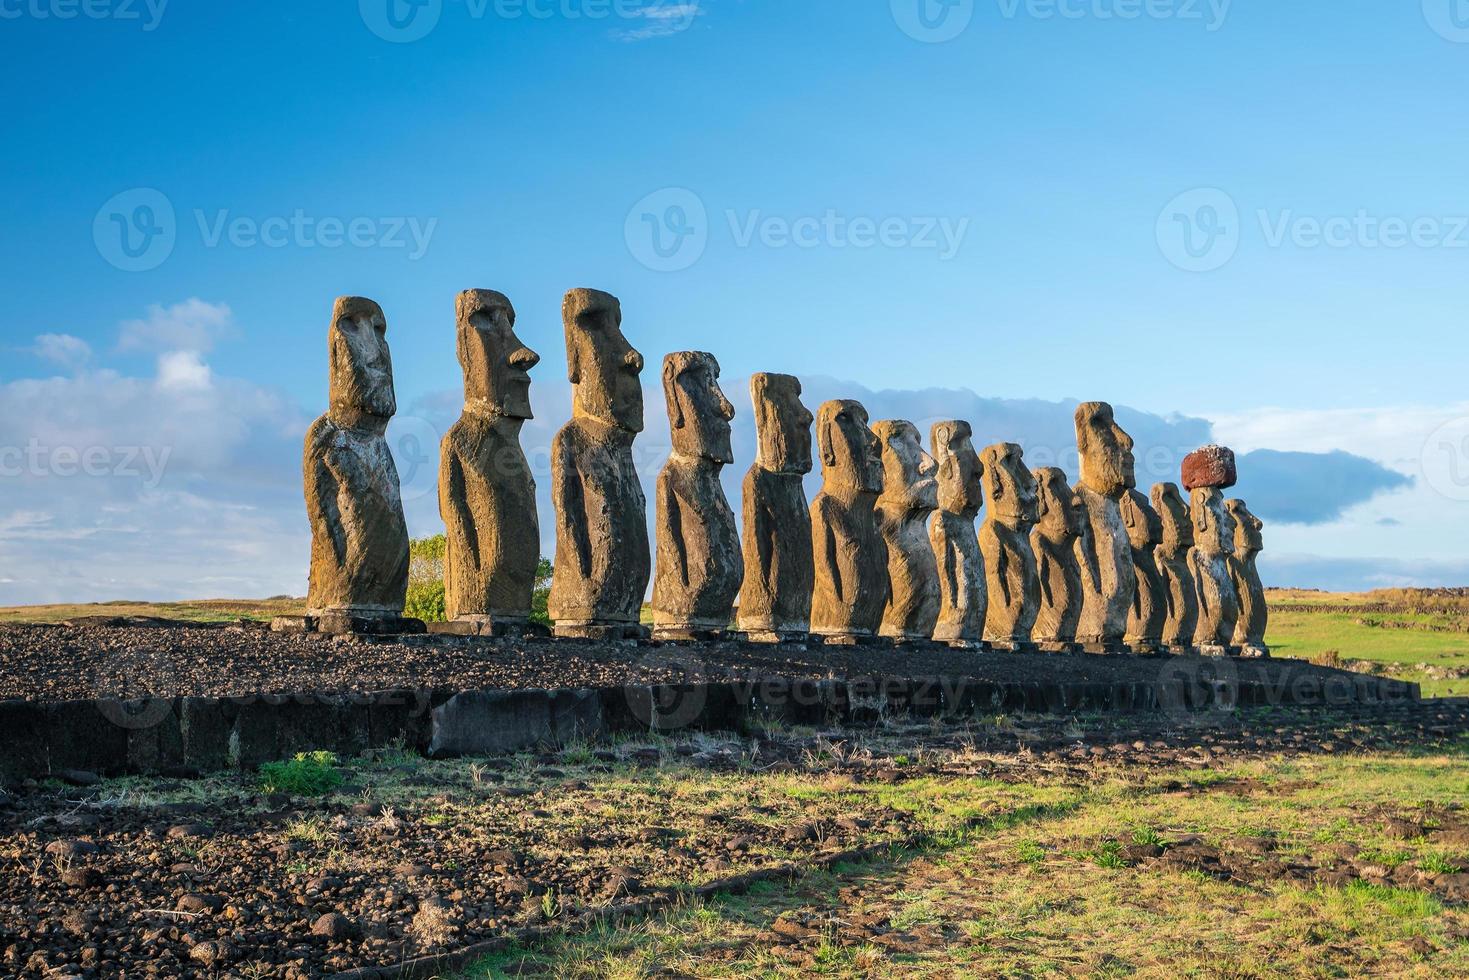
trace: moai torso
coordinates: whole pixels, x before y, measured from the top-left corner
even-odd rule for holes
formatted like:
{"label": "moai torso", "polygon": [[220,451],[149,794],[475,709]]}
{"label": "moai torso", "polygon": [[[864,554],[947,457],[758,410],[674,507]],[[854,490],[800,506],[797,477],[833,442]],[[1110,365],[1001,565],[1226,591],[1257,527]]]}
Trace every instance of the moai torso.
{"label": "moai torso", "polygon": [[514,332],[515,312],[506,296],[486,289],[461,292],[457,302],[458,353],[465,380],[465,407],[459,420],[450,428],[440,447],[439,504],[447,535],[444,565],[446,615],[449,619],[522,626],[529,620],[540,549],[535,483],[519,441],[523,422],[532,417],[529,400],[529,373],[540,357],[520,343]]}
{"label": "moai torso", "polygon": [[1151,493],[1154,509],[1161,519],[1162,539],[1154,554],[1166,604],[1162,641],[1171,651],[1180,652],[1193,647],[1198,623],[1198,594],[1188,554],[1194,543],[1193,527],[1188,509],[1174,483],[1161,483],[1154,486]]}
{"label": "moai torso", "polygon": [[859,641],[876,635],[888,597],[887,549],[878,526],[874,505],[882,488],[883,470],[877,438],[869,428],[866,410],[856,401],[841,400],[824,403],[819,410],[816,427],[823,469],[823,487],[811,504],[812,549],[815,570],[810,630],[834,643]]}
{"label": "moai torso", "polygon": [[1239,606],[1230,567],[1233,530],[1219,488],[1198,487],[1192,491],[1190,508],[1196,543],[1189,553],[1189,565],[1194,577],[1199,607],[1199,619],[1194,641],[1204,652],[1215,655],[1225,653],[1231,645],[1239,614]]}
{"label": "moai torso", "polygon": [[329,339],[331,407],[311,427],[305,439],[303,464],[306,504],[313,537],[308,595],[308,616],[335,614],[363,619],[393,619],[401,616],[406,595],[409,561],[408,539],[396,468],[385,438],[387,424],[396,411],[390,355],[385,338],[386,321],[378,304],[355,296],[336,300]]}
{"label": "moai torso", "polygon": [[927,529],[928,518],[938,506],[937,467],[932,457],[922,449],[919,431],[911,422],[887,419],[874,425],[881,449],[884,472],[883,487],[875,509],[887,552],[889,595],[880,627],[881,635],[901,641],[929,640],[939,617],[941,600],[937,566]]}
{"label": "moai torso", "polygon": [[555,506],[557,549],[548,610],[560,635],[610,637],[635,635],[651,571],[645,501],[632,455],[632,443],[644,424],[639,377],[644,361],[622,335],[620,303],[607,293],[581,289],[568,293],[562,309],[567,338],[569,375],[574,388],[574,418],[555,436],[552,446],[552,493]]}
{"label": "moai torso", "polygon": [[987,448],[981,455],[988,505],[986,518],[979,532],[979,542],[986,569],[988,600],[985,639],[992,643],[1010,646],[1030,644],[1039,611],[1040,589],[1036,562],[1030,541],[1030,532],[1036,521],[1036,489],[1033,477],[1023,463],[1023,453],[1019,445],[1002,443]]}
{"label": "moai torso", "polygon": [[1123,522],[1128,534],[1136,577],[1136,586],[1125,637],[1127,643],[1136,653],[1152,653],[1160,646],[1167,613],[1167,600],[1164,585],[1155,560],[1155,551],[1162,538],[1161,520],[1151,506],[1147,497],[1136,489],[1128,489],[1120,503]]}
{"label": "moai torso", "polygon": [[929,540],[936,562],[940,592],[939,616],[932,639],[956,645],[976,645],[983,641],[987,608],[987,586],[983,556],[979,546],[975,522],[983,504],[982,465],[972,445],[972,427],[965,421],[936,422],[931,431],[931,442],[938,465],[938,512],[929,525]]}
{"label": "moai torso", "polygon": [[802,479],[812,469],[811,444],[812,415],[800,401],[801,385],[794,376],[762,373],[751,377],[751,392],[757,423],[758,448],[756,461],[743,482],[743,554],[745,573],[738,604],[738,626],[752,640],[767,641],[802,638],[809,632],[814,574],[811,517]]}
{"label": "moai torso", "polygon": [[672,434],[673,451],[657,482],[656,536],[657,552],[652,602],[655,634],[667,639],[689,639],[722,632],[729,627],[744,571],[736,522],[719,479],[723,466],[733,461],[729,429],[735,411],[718,386],[719,366],[713,355],[702,352],[676,352],[664,358],[663,380]]}
{"label": "moai torso", "polygon": [[1078,626],[1078,640],[1087,645],[1108,649],[1121,648],[1137,585],[1131,545],[1118,503],[1127,489],[1134,485],[1133,441],[1115,422],[1111,406],[1101,402],[1083,403],[1076,411],[1076,427],[1081,466],[1081,480],[1076,490],[1088,519],[1088,530],[1078,538],[1078,557],[1082,574],[1084,600],[1081,620]]}
{"label": "moai torso", "polygon": [[1039,587],[1039,607],[1034,636],[1036,641],[1049,647],[1064,648],[1074,644],[1084,598],[1076,545],[1085,516],[1077,497],[1060,468],[1046,467],[1033,471],[1038,487],[1038,522],[1031,534],[1032,548],[1036,558]]}
{"label": "moai torso", "polygon": [[1233,499],[1226,501],[1226,508],[1235,523],[1234,552],[1231,560],[1233,577],[1240,605],[1240,613],[1232,643],[1240,647],[1248,654],[1258,656],[1266,654],[1265,636],[1268,625],[1268,610],[1263,585],[1257,569],[1257,558],[1263,546],[1262,532],[1263,524],[1248,508],[1244,501]]}

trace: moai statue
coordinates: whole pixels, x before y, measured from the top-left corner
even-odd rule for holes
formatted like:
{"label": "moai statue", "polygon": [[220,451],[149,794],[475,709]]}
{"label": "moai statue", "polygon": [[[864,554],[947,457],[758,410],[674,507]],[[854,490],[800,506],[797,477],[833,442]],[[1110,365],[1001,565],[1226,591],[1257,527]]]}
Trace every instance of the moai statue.
{"label": "moai statue", "polygon": [[1226,509],[1235,522],[1234,549],[1231,565],[1235,586],[1240,605],[1240,613],[1232,643],[1240,649],[1243,656],[1264,657],[1270,655],[1265,643],[1265,635],[1268,624],[1268,610],[1263,586],[1256,565],[1257,557],[1263,547],[1262,531],[1263,525],[1259,518],[1252,514],[1243,500],[1231,499],[1226,501]]}
{"label": "moai statue", "polygon": [[577,288],[566,295],[563,304],[569,375],[574,391],[573,419],[555,436],[552,446],[552,495],[555,508],[557,549],[548,608],[558,636],[619,640],[643,637],[639,614],[651,573],[645,499],[634,463],[631,444],[644,425],[640,375],[645,361],[622,335],[620,302],[608,293]]}
{"label": "moai statue", "polygon": [[306,504],[313,537],[306,618],[275,623],[279,629],[319,629],[324,632],[423,632],[423,623],[402,619],[409,569],[409,547],[398,476],[384,433],[397,408],[384,314],[377,303],[357,296],[336,299],[329,331],[330,406],[326,414],[312,424],[305,439],[303,466]]}
{"label": "moai statue", "polygon": [[936,560],[941,601],[933,639],[959,648],[982,647],[988,602],[984,562],[979,546],[975,522],[983,504],[983,466],[972,444],[972,430],[968,421],[940,421],[931,428],[931,443],[938,466],[938,513],[929,525],[929,541]]}
{"label": "moai statue", "polygon": [[743,483],[743,554],[745,574],[738,605],[738,625],[747,640],[758,642],[803,642],[809,632],[815,571],[811,549],[811,519],[802,478],[812,470],[811,431],[813,416],[801,401],[800,381],[791,375],[758,373],[750,381],[758,435],[757,456]]}
{"label": "moai statue", "polygon": [[465,400],[462,415],[441,441],[438,506],[447,531],[444,570],[446,624],[435,624],[434,631],[471,635],[542,633],[544,628],[529,621],[540,549],[535,482],[519,441],[524,421],[533,418],[529,398],[530,372],[540,358],[515,335],[515,311],[509,299],[499,292],[477,289],[460,293],[456,299],[458,359],[463,372]]}
{"label": "moai statue", "polygon": [[1194,532],[1187,505],[1181,497],[1178,486],[1172,483],[1159,483],[1152,488],[1151,498],[1162,525],[1162,539],[1154,554],[1166,601],[1166,612],[1162,636],[1163,647],[1170,653],[1184,654],[1192,651],[1198,622],[1198,594],[1190,566],[1189,553],[1194,545]]}
{"label": "moai statue", "polygon": [[1192,490],[1190,507],[1196,543],[1189,553],[1189,564],[1195,580],[1199,606],[1199,618],[1195,638],[1196,645],[1205,656],[1221,656],[1229,654],[1239,615],[1239,604],[1230,569],[1234,530],[1220,488],[1198,486]]}
{"label": "moai statue", "polygon": [[1162,644],[1162,635],[1167,613],[1167,598],[1164,585],[1155,560],[1155,550],[1161,542],[1163,531],[1160,516],[1153,509],[1147,496],[1135,489],[1129,488],[1120,501],[1120,509],[1128,536],[1136,575],[1136,587],[1126,629],[1125,640],[1133,653],[1141,655],[1156,654]]}
{"label": "moai statue", "polygon": [[683,350],[664,358],[662,375],[672,438],[672,453],[658,478],[656,492],[656,560],[652,602],[655,638],[666,640],[713,639],[723,634],[732,623],[734,602],[742,583],[744,569],[736,521],[719,479],[723,467],[733,461],[730,422],[735,410],[718,385],[719,366],[713,354]]}
{"label": "moai statue", "polygon": [[928,518],[938,507],[937,463],[922,449],[920,431],[909,421],[884,419],[872,427],[880,442],[883,468],[883,488],[876,505],[876,514],[886,547],[889,578],[889,594],[879,633],[900,643],[930,640],[937,622],[941,600],[937,565],[927,531]]}
{"label": "moai statue", "polygon": [[999,648],[1020,652],[1033,647],[1032,637],[1040,606],[1040,588],[1036,560],[1029,537],[1037,518],[1037,490],[1034,478],[1023,462],[1023,451],[1017,444],[1001,443],[986,448],[981,455],[988,506],[985,520],[979,532],[979,542],[986,566],[988,599],[985,640]]}
{"label": "moai statue", "polygon": [[1124,652],[1123,642],[1137,584],[1131,544],[1121,515],[1120,502],[1127,490],[1135,486],[1133,440],[1116,424],[1111,406],[1102,402],[1082,403],[1076,410],[1075,419],[1081,474],[1076,490],[1088,519],[1088,529],[1078,538],[1078,556],[1082,573],[1084,601],[1077,637],[1084,650],[1095,653]]}
{"label": "moai statue", "polygon": [[866,410],[857,401],[839,400],[825,402],[818,411],[816,429],[824,485],[811,505],[814,582],[810,631],[828,644],[843,645],[870,643],[878,630],[888,598],[889,587],[886,549],[874,508],[883,487],[883,466],[878,439],[869,427]]}
{"label": "moai statue", "polygon": [[1030,537],[1036,561],[1040,595],[1034,638],[1043,650],[1050,652],[1073,652],[1077,649],[1076,634],[1084,598],[1076,545],[1086,519],[1082,503],[1068,484],[1064,471],[1053,467],[1044,467],[1033,470],[1038,489],[1038,521]]}

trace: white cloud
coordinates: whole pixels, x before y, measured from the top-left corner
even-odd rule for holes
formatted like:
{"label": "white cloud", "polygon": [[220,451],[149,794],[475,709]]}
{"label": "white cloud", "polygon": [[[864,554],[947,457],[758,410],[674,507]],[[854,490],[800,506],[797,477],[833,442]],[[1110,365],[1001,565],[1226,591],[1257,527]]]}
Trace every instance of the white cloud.
{"label": "white cloud", "polygon": [[30,350],[35,356],[70,370],[80,369],[91,359],[92,349],[86,341],[72,335],[47,333],[37,336]]}
{"label": "white cloud", "polygon": [[182,390],[205,390],[212,386],[212,370],[195,351],[173,351],[160,355],[158,360],[157,383],[160,388]]}
{"label": "white cloud", "polygon": [[707,0],[694,0],[676,3],[665,0],[654,0],[651,4],[637,10],[633,16],[643,21],[643,26],[615,31],[613,36],[620,41],[634,42],[679,34],[688,30],[696,19],[707,12],[702,3]]}
{"label": "white cloud", "polygon": [[120,326],[118,350],[180,351],[207,352],[220,340],[235,334],[232,311],[227,305],[209,303],[197,298],[192,298],[167,307],[157,303],[148,307],[145,318],[127,321]]}

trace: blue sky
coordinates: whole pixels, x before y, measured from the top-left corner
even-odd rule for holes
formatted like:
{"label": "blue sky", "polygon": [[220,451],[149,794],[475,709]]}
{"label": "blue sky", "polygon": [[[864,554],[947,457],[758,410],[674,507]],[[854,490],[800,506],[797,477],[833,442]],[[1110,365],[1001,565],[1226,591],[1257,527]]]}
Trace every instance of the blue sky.
{"label": "blue sky", "polygon": [[[325,404],[325,328],[333,296],[355,292],[380,300],[388,316],[405,433],[425,446],[454,415],[453,294],[466,287],[500,288],[517,303],[521,335],[543,355],[532,397],[545,427],[565,420],[559,298],[572,285],[604,287],[623,298],[628,336],[650,359],[683,347],[714,351],[739,409],[749,372],[774,369],[816,379],[822,392],[866,391],[875,413],[982,414],[1002,436],[1046,450],[1077,399],[1112,400],[1163,444],[1207,437],[1280,454],[1239,492],[1261,499],[1323,487],[1323,501],[1282,507],[1266,539],[1280,584],[1469,583],[1468,538],[1469,396],[1465,394],[1469,136],[1461,104],[1469,77],[1468,1],[1254,0],[706,0],[369,0],[290,5],[169,0],[0,0],[0,75],[8,89],[0,177],[8,233],[0,241],[0,444],[107,449],[106,473],[78,476],[53,460],[7,468],[0,482],[0,600],[302,591],[307,548],[298,481],[300,433]],[[414,531],[433,531],[432,492],[409,501]],[[166,458],[156,480],[124,468],[123,455]],[[24,569],[36,559],[61,563],[47,580]],[[650,411],[648,447],[668,441]]]}

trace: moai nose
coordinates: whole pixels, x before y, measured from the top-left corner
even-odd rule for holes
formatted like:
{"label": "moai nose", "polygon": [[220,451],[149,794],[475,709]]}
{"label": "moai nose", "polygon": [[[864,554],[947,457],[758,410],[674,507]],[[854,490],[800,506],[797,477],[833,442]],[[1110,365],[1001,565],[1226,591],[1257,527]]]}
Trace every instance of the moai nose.
{"label": "moai nose", "polygon": [[527,372],[536,366],[541,359],[538,354],[526,347],[521,347],[510,356],[510,364],[514,367]]}
{"label": "moai nose", "polygon": [[630,349],[624,358],[624,366],[639,374],[644,369],[644,360],[642,355],[634,349]]}

